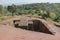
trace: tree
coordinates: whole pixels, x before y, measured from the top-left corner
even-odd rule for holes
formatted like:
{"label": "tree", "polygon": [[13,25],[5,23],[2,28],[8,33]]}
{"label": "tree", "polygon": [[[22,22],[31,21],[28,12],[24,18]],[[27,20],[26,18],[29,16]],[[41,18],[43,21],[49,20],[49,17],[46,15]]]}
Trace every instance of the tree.
{"label": "tree", "polygon": [[3,7],[4,6],[0,5],[0,12],[2,15],[3,11]]}
{"label": "tree", "polygon": [[50,12],[50,15],[49,15],[52,20],[57,21],[57,18],[59,18],[54,12]]}
{"label": "tree", "polygon": [[13,13],[17,12],[16,11],[16,5],[13,4],[13,5],[7,7],[8,11],[12,13],[12,15],[13,17]]}

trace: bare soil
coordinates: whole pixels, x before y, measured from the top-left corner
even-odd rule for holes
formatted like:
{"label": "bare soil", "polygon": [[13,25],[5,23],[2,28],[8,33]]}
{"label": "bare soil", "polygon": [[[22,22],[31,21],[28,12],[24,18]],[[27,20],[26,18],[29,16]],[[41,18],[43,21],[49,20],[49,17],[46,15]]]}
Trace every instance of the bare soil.
{"label": "bare soil", "polygon": [[[60,30],[60,29],[57,28],[55,30],[57,30],[55,35],[45,34],[46,33],[34,32],[34,31],[28,31],[28,30],[24,30],[19,28],[10,27],[10,25],[0,25],[0,40],[60,40],[60,31],[57,31]],[[57,29],[58,29],[58,30]]]}
{"label": "bare soil", "polygon": [[[10,24],[9,25],[7,24],[7,25],[0,24],[0,40],[60,40],[60,28],[54,26],[54,25],[50,25],[50,24],[47,25],[51,26],[51,28],[55,31],[55,34],[54,35],[46,34],[46,33],[41,33],[41,32],[34,32],[34,31],[24,30],[24,29],[20,29],[20,28],[14,28],[13,26],[10,26]],[[18,19],[18,17],[15,18]],[[5,23],[6,23],[6,22]],[[9,22],[10,23],[10,22]]]}

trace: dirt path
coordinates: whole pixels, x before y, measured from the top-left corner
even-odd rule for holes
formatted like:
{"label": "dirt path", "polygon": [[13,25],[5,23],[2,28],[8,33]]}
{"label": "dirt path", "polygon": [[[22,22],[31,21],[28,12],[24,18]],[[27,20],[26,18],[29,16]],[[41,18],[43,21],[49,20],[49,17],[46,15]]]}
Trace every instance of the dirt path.
{"label": "dirt path", "polygon": [[60,36],[58,32],[56,35],[52,35],[43,33],[38,32],[28,31],[22,29],[10,27],[9,25],[0,25],[0,40],[60,40]]}
{"label": "dirt path", "polygon": [[[0,25],[0,40],[60,40],[60,30],[59,32],[60,29],[56,27],[53,25],[51,25],[47,23],[46,25],[48,25],[52,28],[50,29],[54,29],[52,30],[56,32],[56,33],[57,34],[53,35],[43,33],[31,31],[25,30],[18,28],[11,27],[10,25]],[[18,18],[18,17],[17,16],[17,18]],[[9,20],[8,19],[8,21],[9,21]]]}

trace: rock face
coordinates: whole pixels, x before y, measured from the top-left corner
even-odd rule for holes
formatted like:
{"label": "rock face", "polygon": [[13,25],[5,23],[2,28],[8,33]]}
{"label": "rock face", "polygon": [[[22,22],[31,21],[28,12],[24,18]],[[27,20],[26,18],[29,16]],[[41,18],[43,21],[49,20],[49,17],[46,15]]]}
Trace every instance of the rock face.
{"label": "rock face", "polygon": [[[54,34],[50,28],[49,28],[50,26],[46,25],[47,23],[43,22],[43,20],[40,20],[40,18],[32,17],[31,16],[23,16],[23,17],[21,17],[20,19],[16,20],[13,21],[14,25],[16,28],[22,28],[22,29],[31,30],[31,31],[36,31],[36,32],[43,32],[43,33]],[[45,20],[44,20],[45,21]]]}

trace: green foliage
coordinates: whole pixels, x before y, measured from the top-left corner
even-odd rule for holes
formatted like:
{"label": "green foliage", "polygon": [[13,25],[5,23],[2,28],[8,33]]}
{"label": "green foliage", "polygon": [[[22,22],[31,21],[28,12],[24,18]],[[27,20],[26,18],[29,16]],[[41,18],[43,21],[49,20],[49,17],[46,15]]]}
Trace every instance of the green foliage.
{"label": "green foliage", "polygon": [[49,15],[52,20],[53,20],[57,19],[57,15],[55,13],[51,12],[50,15]]}
{"label": "green foliage", "polygon": [[4,6],[0,5],[0,12],[2,15],[3,11],[3,7]]}
{"label": "green foliage", "polygon": [[16,12],[16,5],[13,4],[13,5],[7,7],[8,11],[12,13],[12,16],[15,15],[13,13]]}
{"label": "green foliage", "polygon": [[29,4],[21,5],[17,5],[11,4],[13,5],[8,5],[7,7],[0,5],[0,14],[4,15],[9,16],[17,15],[28,14],[36,16],[40,16],[44,19],[50,18],[51,20],[58,21],[59,23],[60,19],[59,16],[60,18],[60,3],[32,3],[34,4]]}

